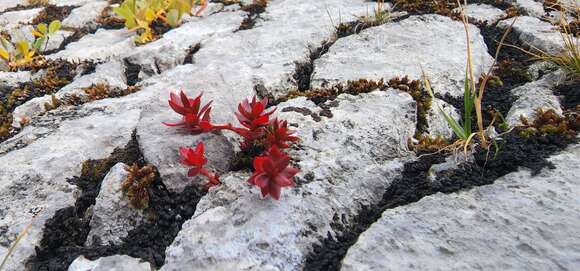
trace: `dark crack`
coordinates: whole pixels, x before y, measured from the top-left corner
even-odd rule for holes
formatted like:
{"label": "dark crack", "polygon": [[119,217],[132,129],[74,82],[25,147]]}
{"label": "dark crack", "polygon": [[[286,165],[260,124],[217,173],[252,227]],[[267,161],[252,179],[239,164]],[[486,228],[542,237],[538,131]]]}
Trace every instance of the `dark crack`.
{"label": "dark crack", "polygon": [[89,259],[94,260],[101,257],[122,254],[142,259],[151,263],[156,267],[160,267],[164,262],[166,249],[173,241],[181,229],[183,223],[189,219],[194,214],[196,206],[204,193],[191,186],[180,193],[169,192],[158,175],[149,189],[149,206],[145,211],[148,216],[148,221],[129,232],[120,245],[104,244],[98,244],[88,247],[84,245],[90,230],[90,207],[95,204],[95,200],[99,193],[102,180],[114,165],[121,162],[129,165],[135,163],[142,167],[145,162],[136,138],[135,132],[125,148],[116,149],[109,158],[98,160],[90,160],[83,163],[82,175],[67,180],[80,188],[81,194],[77,199],[74,206],[58,210],[53,218],[46,222],[42,240],[36,250],[36,255],[27,260],[27,270],[67,270],[69,266],[78,256],[82,255]]}

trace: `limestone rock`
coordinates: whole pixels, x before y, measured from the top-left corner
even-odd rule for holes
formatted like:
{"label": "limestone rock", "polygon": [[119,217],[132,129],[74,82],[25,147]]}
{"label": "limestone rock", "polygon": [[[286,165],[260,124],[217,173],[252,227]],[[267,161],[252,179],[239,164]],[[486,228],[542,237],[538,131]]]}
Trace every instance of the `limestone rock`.
{"label": "limestone rock", "polygon": [[531,176],[528,170],[511,173],[497,180],[492,184],[453,194],[437,194],[423,198],[418,202],[385,211],[380,219],[361,235],[355,245],[351,247],[342,263],[342,270],[471,270],[475,269],[494,270],[575,270],[580,258],[580,240],[572,236],[579,236],[580,210],[578,203],[580,196],[580,173],[577,169],[580,159],[580,149],[577,145],[549,159],[555,164],[556,169],[548,169],[536,176]]}
{"label": "limestone rock", "polygon": [[[464,37],[465,33],[463,24],[440,15],[424,15],[411,17],[396,23],[391,23],[364,30],[359,34],[340,39],[332,46],[328,52],[314,62],[315,69],[312,78],[313,88],[323,88],[338,83],[343,83],[348,80],[369,79],[383,79],[388,80],[394,77],[407,75],[412,79],[420,79],[422,74],[421,66],[429,78],[435,92],[442,94],[448,93],[456,97],[463,95],[463,83],[465,76],[465,66],[467,54],[467,46]],[[493,61],[492,57],[487,53],[487,48],[479,31],[475,26],[469,25],[474,69],[474,74],[479,74],[486,71]]]}
{"label": "limestone rock", "polygon": [[68,17],[61,22],[64,27],[79,28],[83,27],[95,21],[101,13],[108,5],[108,1],[92,1],[80,7],[73,9]]}
{"label": "limestone rock", "polygon": [[[562,35],[555,26],[547,22],[542,21],[538,18],[527,16],[519,16],[513,26],[512,30],[518,37],[521,42],[526,46],[537,49],[549,54],[558,54],[563,50],[564,46]],[[507,29],[513,20],[509,19],[500,22],[497,26],[501,29]]]}
{"label": "limestone rock", "polygon": [[505,12],[500,9],[490,5],[486,4],[468,4],[465,10],[468,17],[471,23],[483,22],[487,21],[488,24],[491,25],[495,23],[499,20],[506,15]]}
{"label": "limestone rock", "polygon": [[331,109],[333,116],[317,122],[309,115],[283,109],[308,104],[307,110],[317,111],[317,106],[302,99],[292,100],[279,105],[280,117],[289,121],[295,128],[301,138],[300,149],[291,150],[292,157],[300,158],[296,162],[301,171],[296,178],[296,187],[284,189],[279,203],[270,198],[262,199],[258,188],[247,185],[248,174],[238,173],[222,176],[222,185],[212,189],[200,202],[192,219],[186,222],[172,245],[167,249],[166,261],[161,270],[181,270],[185,269],[206,270],[300,270],[306,255],[317,240],[335,234],[330,224],[344,222],[352,217],[362,206],[380,200],[383,191],[399,175],[402,168],[402,160],[409,159],[409,153],[404,149],[408,138],[414,134],[415,108],[412,98],[407,94],[392,89],[385,92],[378,91],[358,96],[344,95],[339,96]]}
{"label": "limestone rock", "polygon": [[557,114],[562,114],[562,110],[558,98],[553,93],[552,89],[560,82],[564,79],[564,75],[562,71],[557,71],[543,77],[543,78],[537,81],[531,82],[512,90],[513,95],[517,97],[506,117],[506,122],[511,126],[513,126],[521,124],[521,116],[531,120],[535,119],[537,110],[542,109],[545,111],[553,108]]}
{"label": "limestone rock", "polygon": [[80,256],[72,263],[68,269],[68,271],[125,271],[129,270],[134,271],[152,271],[154,270],[150,264],[139,259],[134,258],[126,255],[115,255],[113,256],[103,257],[93,261],[89,260],[82,256]]}
{"label": "limestone rock", "polygon": [[87,237],[86,245],[89,246],[98,243],[105,245],[110,243],[115,244],[120,244],[123,238],[127,236],[128,232],[134,229],[144,221],[145,217],[142,210],[137,210],[130,207],[128,199],[124,195],[122,189],[122,183],[127,178],[128,174],[123,163],[118,163],[113,167],[102,181],[100,190],[95,203],[92,209],[92,216],[90,224],[91,229]]}
{"label": "limestone rock", "polygon": [[109,58],[127,54],[135,47],[134,40],[134,33],[127,30],[128,29],[110,30],[100,29],[93,34],[89,34],[80,39],[79,41],[68,44],[65,49],[54,54],[49,55],[46,57],[53,59],[63,58],[71,61],[88,60],[106,60]]}

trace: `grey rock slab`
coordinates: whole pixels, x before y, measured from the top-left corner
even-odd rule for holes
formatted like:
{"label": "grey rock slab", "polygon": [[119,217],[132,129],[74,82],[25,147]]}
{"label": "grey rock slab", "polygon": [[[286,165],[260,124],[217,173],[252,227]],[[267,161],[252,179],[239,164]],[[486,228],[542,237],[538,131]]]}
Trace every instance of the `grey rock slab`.
{"label": "grey rock slab", "polygon": [[[564,47],[563,35],[557,28],[557,27],[547,22],[542,21],[538,18],[527,16],[519,16],[513,26],[512,30],[518,37],[521,42],[526,46],[528,46],[534,49],[538,49],[549,54],[557,54],[563,51]],[[513,20],[511,19],[501,21],[498,25],[499,29],[507,29]]]}
{"label": "grey rock slab", "polygon": [[[323,88],[339,83],[344,83],[349,80],[368,79],[383,79],[388,80],[394,77],[407,75],[412,79],[421,79],[421,66],[429,78],[435,92],[442,94],[448,93],[456,97],[463,95],[463,83],[465,76],[465,69],[467,54],[467,46],[463,24],[444,16],[436,15],[423,15],[413,16],[398,22],[386,24],[361,31],[358,35],[353,35],[340,39],[332,46],[328,52],[314,62],[314,72],[312,76],[312,88]],[[486,71],[493,61],[492,57],[488,54],[486,45],[477,27],[469,25],[474,71],[475,76]]]}
{"label": "grey rock slab", "polygon": [[527,169],[512,173],[500,178],[493,184],[474,188],[469,191],[447,194],[437,194],[423,198],[418,202],[385,211],[380,219],[359,237],[357,243],[350,248],[342,263],[342,270],[500,270],[576,270],[580,262],[580,201],[580,172],[577,167],[580,162],[580,147],[576,145],[549,159],[555,165],[555,169],[547,169],[533,177]]}
{"label": "grey rock slab", "polygon": [[[124,74],[125,68],[120,59],[113,59],[112,60],[96,66],[95,71],[96,72],[77,77],[74,81],[60,89],[59,91],[54,94],[57,99],[64,100],[73,95],[75,95],[85,101],[88,95],[82,90],[85,88],[95,84],[103,84],[108,85],[111,89],[111,91],[120,90],[127,88],[126,79]],[[13,121],[12,126],[20,128],[22,119],[26,119],[30,120],[46,111],[45,104],[52,104],[52,95],[46,95],[44,96],[34,98],[15,108],[13,112]]]}
{"label": "grey rock slab", "polygon": [[129,201],[122,191],[122,184],[128,176],[128,172],[124,169],[126,165],[122,163],[118,163],[110,169],[109,173],[105,177],[102,182],[98,196],[96,197],[95,204],[92,208],[92,215],[90,223],[90,228],[85,245],[89,246],[97,244],[105,245],[110,244],[117,245],[122,243],[122,238],[126,237],[129,232],[134,229],[145,221],[145,216],[142,210],[133,209],[129,205]]}
{"label": "grey rock slab", "polygon": [[490,5],[486,4],[470,4],[465,7],[465,12],[469,19],[471,23],[483,22],[487,21],[489,25],[493,24],[500,20],[506,15],[504,11],[500,9]]}
{"label": "grey rock slab", "polygon": [[279,117],[288,120],[301,137],[300,148],[290,151],[301,171],[295,179],[298,184],[294,187],[283,189],[280,200],[262,199],[259,189],[247,183],[248,173],[242,172],[222,176],[222,185],[211,189],[201,200],[192,219],[184,223],[183,228],[166,252],[166,260],[162,270],[300,270],[313,244],[330,234],[335,236],[331,223],[343,223],[350,219],[365,205],[380,201],[384,191],[402,170],[402,161],[410,159],[411,155],[405,148],[408,137],[413,136],[415,124],[415,103],[408,94],[393,90],[383,92],[376,91],[358,96],[340,95],[331,109],[333,117],[316,122],[308,115],[296,112],[282,112],[287,107],[304,107],[312,111],[318,110],[316,105],[302,98],[279,104]]}
{"label": "grey rock slab", "polygon": [[64,109],[56,110],[33,122],[10,140],[0,144],[0,225],[0,258],[4,257],[8,246],[27,225],[32,224],[31,228],[19,243],[6,266],[6,270],[24,270],[24,261],[35,253],[34,247],[39,245],[45,223],[59,209],[72,206],[79,192],[75,185],[69,183],[67,179],[80,175],[82,162],[91,159],[100,159],[108,157],[115,148],[125,146],[129,141],[139,118],[140,110],[125,104],[102,100],[102,101],[71,110]]}
{"label": "grey rock slab", "polygon": [[135,46],[134,41],[134,37],[135,33],[126,29],[112,30],[100,29],[93,34],[89,34],[80,39],[79,41],[68,44],[65,49],[53,54],[47,56],[47,58],[54,59],[62,58],[70,61],[93,60],[106,60],[110,58],[129,54]]}
{"label": "grey rock slab", "polygon": [[20,83],[25,82],[31,80],[32,76],[30,72],[30,71],[8,72],[0,71],[0,86],[4,86],[13,87],[19,84]]}
{"label": "grey rock slab", "polygon": [[106,0],[50,0],[51,4],[53,4],[57,6],[80,6],[93,2],[102,2]]}
{"label": "grey rock slab", "polygon": [[11,8],[15,7],[19,5],[24,5],[26,4],[26,0],[13,0],[9,1],[1,1],[0,4],[0,12],[2,12],[9,8]]}
{"label": "grey rock slab", "polygon": [[320,1],[298,0],[282,0],[269,2],[265,12],[261,14],[253,28],[236,32],[231,35],[217,37],[202,45],[202,49],[195,56],[195,62],[201,65],[221,66],[225,74],[232,76],[243,73],[250,73],[254,83],[264,94],[278,98],[284,95],[289,91],[298,89],[294,75],[296,68],[296,63],[305,63],[309,61],[310,50],[320,46],[323,42],[335,39],[335,31],[334,24],[340,20],[345,21],[356,21],[356,16],[365,15],[376,4],[357,0],[338,0]]}
{"label": "grey rock slab", "polygon": [[135,258],[125,255],[117,255],[105,257],[98,258],[97,260],[92,261],[88,259],[81,255],[76,259],[72,262],[67,271],[137,271],[153,271],[154,269],[151,264],[140,259]]}
{"label": "grey rock slab", "polygon": [[543,16],[545,13],[545,11],[543,7],[543,1],[527,0],[508,0],[510,1],[505,1],[509,3],[511,2],[522,14],[539,18]]}
{"label": "grey rock slab", "polygon": [[558,114],[562,115],[562,110],[558,98],[553,93],[553,89],[561,82],[565,79],[565,74],[561,71],[557,71],[544,76],[541,80],[531,82],[511,90],[512,94],[517,97],[506,116],[506,121],[510,126],[521,125],[521,117],[527,118],[528,120],[532,120],[536,118],[536,112],[539,108],[545,111],[552,109]]}
{"label": "grey rock slab", "polygon": [[183,63],[188,53],[189,49],[194,47],[197,43],[202,43],[209,38],[230,33],[237,29],[244,18],[243,12],[225,12],[202,18],[193,17],[190,21],[164,34],[163,38],[135,48],[129,52],[127,59],[130,63],[141,65],[141,72],[140,76],[142,79],[152,75],[160,73]]}
{"label": "grey rock slab", "polygon": [[95,21],[100,15],[103,10],[109,5],[107,1],[92,1],[94,2],[89,2],[80,7],[73,9],[69,15],[62,22],[63,27],[81,28]]}
{"label": "grey rock slab", "polygon": [[27,9],[15,11],[6,12],[0,15],[0,25],[4,29],[8,29],[16,27],[20,24],[26,24],[31,23],[33,19],[37,16],[39,12],[43,10],[43,8],[33,8],[31,9]]}

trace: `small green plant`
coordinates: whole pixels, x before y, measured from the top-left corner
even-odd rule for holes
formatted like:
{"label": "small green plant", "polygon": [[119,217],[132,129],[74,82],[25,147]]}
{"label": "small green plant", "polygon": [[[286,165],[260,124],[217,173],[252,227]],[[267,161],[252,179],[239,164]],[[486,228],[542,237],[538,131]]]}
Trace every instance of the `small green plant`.
{"label": "small green plant", "polygon": [[[118,7],[113,8],[113,11],[124,19],[126,28],[130,30],[138,31],[140,34],[136,37],[135,42],[142,44],[153,40],[154,36],[151,26],[155,21],[160,20],[170,26],[175,27],[179,25],[184,14],[194,15],[198,16],[207,4],[206,0],[126,0]],[[202,6],[195,14],[191,12],[194,6]]]}
{"label": "small green plant", "polygon": [[[9,41],[4,37],[0,37],[0,41],[1,45],[0,50],[0,59],[4,60],[11,69],[15,69],[21,66],[29,63],[33,60],[35,55],[40,52],[45,50],[50,36],[60,29],[61,25],[60,21],[56,20],[47,25],[43,23],[41,23],[34,28],[32,32],[36,38],[34,42],[30,43],[27,40],[19,41],[14,44]],[[41,49],[44,44],[45,48],[41,50]]]}
{"label": "small green plant", "polygon": [[[483,123],[482,101],[485,92],[486,84],[492,77],[492,70],[495,65],[504,42],[512,27],[516,20],[515,18],[509,27],[505,32],[499,42],[493,62],[489,70],[484,76],[478,86],[476,86],[476,78],[474,75],[472,54],[471,51],[471,41],[468,26],[468,19],[463,10],[460,15],[465,29],[467,49],[467,60],[463,99],[464,112],[461,123],[457,121],[444,111],[440,104],[438,109],[452,129],[454,134],[460,139],[451,145],[462,147],[466,153],[475,136],[478,136],[480,142],[483,148],[490,147]],[[423,72],[422,78],[426,89],[431,97],[434,97],[433,91],[429,82],[427,75]],[[473,115],[475,111],[476,121],[478,132],[472,131]],[[462,6],[458,0],[458,6]],[[467,5],[465,0],[463,6]]]}
{"label": "small green plant", "polygon": [[44,45],[42,51],[46,51],[45,50],[51,35],[55,34],[61,27],[61,21],[55,20],[48,25],[44,23],[41,23],[36,26],[32,32],[36,39],[33,43],[32,47],[36,50],[40,52],[40,48]]}

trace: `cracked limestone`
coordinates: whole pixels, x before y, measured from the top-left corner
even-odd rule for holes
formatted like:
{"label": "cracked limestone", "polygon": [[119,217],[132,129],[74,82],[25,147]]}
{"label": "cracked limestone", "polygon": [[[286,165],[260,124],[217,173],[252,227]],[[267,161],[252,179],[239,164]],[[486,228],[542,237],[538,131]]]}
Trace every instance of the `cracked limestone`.
{"label": "cracked limestone", "polygon": [[125,168],[126,164],[119,163],[111,168],[101,184],[99,193],[92,208],[92,215],[90,223],[90,228],[85,245],[90,246],[96,244],[103,244],[101,245],[112,244],[117,245],[122,243],[122,238],[126,237],[129,232],[141,224],[145,221],[145,216],[142,210],[137,210],[129,206],[129,202],[122,190],[122,184],[129,175]]}
{"label": "cracked limestone", "polygon": [[[322,88],[350,80],[367,79],[377,80],[382,79],[388,80],[394,77],[407,75],[412,79],[421,79],[422,68],[428,76],[436,93],[444,94],[448,93],[456,97],[463,95],[463,83],[465,76],[465,66],[467,54],[464,27],[462,23],[454,21],[447,17],[438,15],[423,15],[421,16],[412,16],[399,22],[386,24],[364,30],[359,34],[340,39],[330,48],[329,52],[314,62],[315,70],[312,76],[312,88]],[[493,61],[492,57],[488,54],[486,46],[477,26],[469,25],[474,69],[476,75],[486,71]]]}
{"label": "cracked limestone", "polygon": [[521,117],[527,118],[529,121],[535,119],[537,110],[540,109],[546,110],[553,109],[557,114],[562,115],[562,110],[558,98],[553,94],[553,90],[557,84],[564,80],[565,74],[561,71],[557,71],[544,76],[541,80],[531,82],[516,88],[510,91],[517,97],[505,118],[510,127],[522,124],[521,123]]}
{"label": "cracked limestone", "polygon": [[109,5],[107,1],[92,1],[94,2],[89,2],[80,7],[76,8],[72,10],[70,15],[61,22],[64,27],[81,28],[89,24],[94,22],[105,8]]}
{"label": "cracked limestone", "polygon": [[89,260],[82,256],[80,256],[72,263],[68,269],[68,271],[128,271],[152,271],[154,270],[150,264],[139,259],[135,258],[125,255],[115,255],[113,256],[103,257],[93,261]]}
{"label": "cracked limestone", "polygon": [[81,174],[81,164],[88,159],[100,159],[108,157],[115,148],[125,146],[129,141],[138,121],[140,110],[126,106],[126,104],[100,101],[89,105],[83,106],[73,111],[57,110],[33,122],[12,138],[0,144],[0,217],[0,258],[4,257],[10,244],[27,225],[32,224],[31,228],[15,249],[7,263],[6,270],[22,270],[25,260],[35,253],[34,247],[39,245],[45,223],[57,210],[74,205],[75,196],[79,192],[75,185],[68,183],[67,179]]}
{"label": "cracked limestone", "polygon": [[377,91],[357,96],[341,95],[336,99],[338,106],[330,108],[334,117],[317,122],[310,117],[297,112],[283,112],[285,107],[305,107],[316,112],[317,106],[303,98],[294,99],[279,105],[279,116],[294,125],[301,139],[300,150],[291,150],[292,157],[300,158],[296,162],[301,171],[296,178],[297,183],[295,187],[284,189],[279,202],[269,199],[262,199],[259,190],[246,182],[248,175],[244,173],[228,174],[222,178],[223,184],[210,190],[209,194],[202,198],[192,219],[186,222],[172,245],[167,249],[166,261],[161,270],[182,270],[186,269],[205,270],[300,270],[313,244],[330,234],[337,234],[331,227],[331,223],[346,223],[362,206],[379,201],[385,188],[401,173],[403,161],[410,159],[410,153],[405,150],[407,139],[413,135],[415,124],[415,103],[408,94],[393,90]]}
{"label": "cracked limestone", "polygon": [[[71,83],[62,88],[54,94],[57,99],[62,100],[72,95],[76,95],[76,96],[86,100],[87,94],[82,90],[95,84],[103,84],[109,86],[112,92],[113,91],[127,88],[126,80],[124,74],[124,65],[120,60],[115,59],[105,63],[97,65],[95,72],[75,78]],[[21,127],[21,120],[26,119],[30,120],[46,111],[45,104],[52,104],[52,95],[47,95],[34,98],[28,101],[14,109],[12,127]]]}
{"label": "cracked limestone", "polygon": [[53,54],[47,56],[47,58],[54,59],[62,58],[71,61],[94,60],[107,60],[108,58],[121,56],[132,50],[135,46],[134,41],[134,33],[126,29],[112,30],[100,29],[93,34],[89,34],[82,37],[79,41],[68,44],[65,49]]}
{"label": "cracked limestone", "polygon": [[575,270],[580,262],[580,231],[578,227],[580,223],[580,173],[577,169],[580,159],[580,147],[576,145],[549,159],[557,167],[548,169],[533,177],[527,170],[511,173],[497,180],[492,184],[453,194],[437,194],[423,198],[418,202],[385,211],[380,219],[361,235],[355,245],[350,248],[342,263],[342,271],[359,270],[525,270]]}
{"label": "cracked limestone", "polygon": [[[512,31],[517,35],[519,40],[526,46],[530,47],[533,49],[538,49],[549,54],[556,54],[561,53],[564,48],[563,35],[556,27],[548,22],[545,22],[537,18],[528,16],[519,16],[513,26]],[[511,19],[501,21],[498,24],[498,28],[504,30],[508,28],[512,21]]]}

